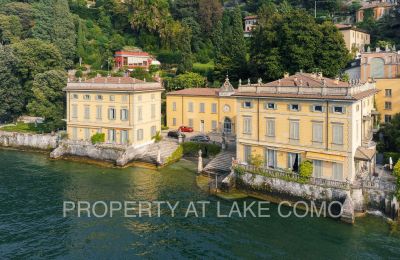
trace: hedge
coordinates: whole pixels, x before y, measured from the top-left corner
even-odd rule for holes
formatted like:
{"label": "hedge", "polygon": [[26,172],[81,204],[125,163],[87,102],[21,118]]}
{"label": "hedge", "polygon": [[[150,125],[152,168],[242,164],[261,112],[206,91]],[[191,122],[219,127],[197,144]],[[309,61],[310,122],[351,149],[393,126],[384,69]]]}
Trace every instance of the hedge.
{"label": "hedge", "polygon": [[397,164],[396,163],[400,158],[400,153],[394,152],[386,152],[382,155],[384,155],[384,163],[389,164],[389,158],[392,157],[393,163],[393,164]]}
{"label": "hedge", "polygon": [[91,138],[91,140],[92,144],[103,143],[105,142],[105,134],[103,133],[98,133],[94,134]]}
{"label": "hedge", "polygon": [[183,154],[186,156],[194,156],[194,157],[198,156],[199,149],[203,151],[202,152],[203,157],[214,156],[221,152],[221,148],[219,145],[215,144],[206,143],[190,142],[186,142],[182,144],[183,150]]}

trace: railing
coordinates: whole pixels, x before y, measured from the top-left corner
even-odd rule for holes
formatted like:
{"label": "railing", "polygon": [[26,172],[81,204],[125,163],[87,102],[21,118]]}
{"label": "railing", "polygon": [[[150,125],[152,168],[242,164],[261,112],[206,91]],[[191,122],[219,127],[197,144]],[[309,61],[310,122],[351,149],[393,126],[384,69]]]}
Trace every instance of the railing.
{"label": "railing", "polygon": [[371,180],[362,180],[361,183],[361,187],[367,189],[373,189],[377,190],[393,192],[396,191],[396,184],[387,182],[383,182],[378,180],[373,181]]}
{"label": "railing", "polygon": [[322,178],[307,177],[303,177],[293,172],[286,171],[278,169],[272,169],[264,167],[257,167],[250,165],[243,165],[234,163],[232,167],[242,167],[246,172],[259,175],[273,178],[277,178],[285,180],[314,185],[333,188],[346,189],[346,190],[350,189],[350,183],[341,181],[331,180],[326,179]]}

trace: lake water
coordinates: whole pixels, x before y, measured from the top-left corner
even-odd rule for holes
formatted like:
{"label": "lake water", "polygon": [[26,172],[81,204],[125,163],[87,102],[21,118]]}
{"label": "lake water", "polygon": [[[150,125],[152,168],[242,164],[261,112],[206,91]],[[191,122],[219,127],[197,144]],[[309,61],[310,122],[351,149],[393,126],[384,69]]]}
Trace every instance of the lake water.
{"label": "lake water", "polygon": [[[80,259],[95,258],[101,259],[154,258],[287,258],[327,258],[332,259],[355,258],[371,259],[380,258],[400,258],[400,236],[390,232],[388,224],[381,218],[369,216],[357,220],[355,226],[347,225],[335,220],[323,218],[284,218],[278,217],[277,205],[270,204],[270,218],[239,217],[225,218],[217,218],[216,206],[219,201],[221,211],[228,212],[233,202],[220,200],[200,190],[196,184],[196,165],[190,162],[183,161],[159,171],[137,168],[117,169],[105,168],[74,162],[49,160],[46,155],[16,151],[0,150],[0,258],[76,258]],[[176,216],[172,217],[167,209],[162,209],[161,218],[145,216],[140,218],[124,217],[122,212],[118,212],[113,217],[97,218],[79,217],[73,213],[63,218],[63,201],[162,201],[179,202],[186,207],[178,208]],[[183,217],[189,201],[211,201],[205,218]],[[254,201],[253,199],[237,200],[240,205]]]}

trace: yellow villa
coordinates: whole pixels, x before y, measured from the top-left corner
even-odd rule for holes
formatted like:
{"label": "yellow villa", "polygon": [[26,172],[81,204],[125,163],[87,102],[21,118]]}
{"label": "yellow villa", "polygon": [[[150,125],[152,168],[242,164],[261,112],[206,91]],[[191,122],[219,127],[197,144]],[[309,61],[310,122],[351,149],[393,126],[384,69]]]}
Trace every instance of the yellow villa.
{"label": "yellow villa", "polygon": [[193,88],[180,90],[168,93],[166,98],[167,106],[167,126],[171,129],[176,129],[181,126],[190,126],[196,131],[207,133],[212,132],[223,132],[227,134],[235,134],[236,114],[236,100],[231,96],[236,92],[227,78],[225,82],[221,88]]}
{"label": "yellow villa", "polygon": [[314,177],[340,181],[353,181],[356,176],[365,176],[374,172],[375,158],[375,144],[372,140],[372,113],[374,105],[374,95],[377,91],[373,82],[357,83],[351,84],[323,77],[319,74],[298,73],[266,84],[261,83],[241,85],[238,90],[233,96],[237,99],[237,157],[239,162],[247,162],[252,155],[258,154],[262,156],[266,167],[274,169],[289,169],[297,171],[301,162],[309,159],[313,164]]}
{"label": "yellow villa", "polygon": [[342,34],[345,42],[346,48],[350,51],[348,52],[356,51],[360,51],[364,50],[365,46],[369,45],[370,43],[370,35],[365,31],[354,26],[345,24],[335,24],[335,25],[339,30]]}
{"label": "yellow villa", "polygon": [[97,77],[89,80],[74,82],[68,82],[65,89],[67,96],[67,130],[69,138],[73,140],[89,140],[95,133],[105,133],[105,142],[114,144],[129,145],[136,147],[142,146],[152,142],[152,138],[161,128],[161,94],[163,90],[160,82],[145,82],[128,77]]}

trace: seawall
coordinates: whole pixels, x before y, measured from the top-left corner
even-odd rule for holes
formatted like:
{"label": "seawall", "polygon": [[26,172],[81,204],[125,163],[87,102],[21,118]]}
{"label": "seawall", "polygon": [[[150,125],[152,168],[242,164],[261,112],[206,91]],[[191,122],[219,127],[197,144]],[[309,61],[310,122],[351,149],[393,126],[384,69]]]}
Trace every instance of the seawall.
{"label": "seawall", "polygon": [[55,149],[58,145],[58,139],[57,135],[45,134],[38,134],[22,133],[14,132],[0,131],[0,147],[7,147],[23,149],[40,150],[50,150]]}

